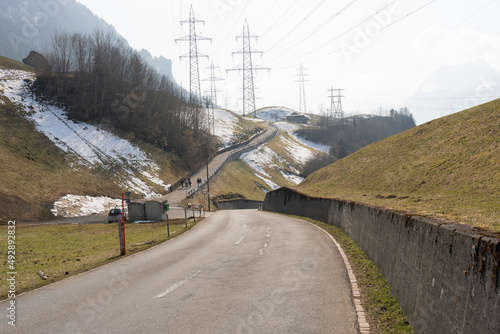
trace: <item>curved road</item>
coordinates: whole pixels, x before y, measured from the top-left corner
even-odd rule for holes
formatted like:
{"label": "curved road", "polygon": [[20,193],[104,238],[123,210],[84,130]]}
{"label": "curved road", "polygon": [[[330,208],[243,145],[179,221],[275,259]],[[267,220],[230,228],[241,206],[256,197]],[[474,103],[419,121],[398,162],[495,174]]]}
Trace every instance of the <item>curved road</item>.
{"label": "curved road", "polygon": [[[356,333],[356,317],[347,273],[341,257],[329,237],[314,226],[297,219],[255,210],[219,211],[204,220],[187,233],[148,250],[125,258],[99,268],[21,295],[16,298],[17,315],[15,332],[26,333]],[[4,316],[0,331],[6,333],[8,319]],[[6,313],[7,302],[3,301],[0,306]]]}
{"label": "curved road", "polygon": [[[179,188],[173,191],[173,192],[156,199],[165,199],[169,202],[171,207],[179,205],[180,202],[186,198],[186,188],[183,189]],[[242,148],[234,148],[234,149],[224,152],[215,156],[208,164],[209,174],[212,174],[227,157],[239,150]],[[276,129],[265,123],[260,124],[265,127],[267,130],[263,132],[251,140],[245,147],[251,146],[261,141],[272,134]],[[207,173],[206,168],[203,168],[195,174],[191,176],[192,186],[191,188],[187,189],[188,191],[196,187],[196,181],[199,177],[203,180],[207,180]]]}

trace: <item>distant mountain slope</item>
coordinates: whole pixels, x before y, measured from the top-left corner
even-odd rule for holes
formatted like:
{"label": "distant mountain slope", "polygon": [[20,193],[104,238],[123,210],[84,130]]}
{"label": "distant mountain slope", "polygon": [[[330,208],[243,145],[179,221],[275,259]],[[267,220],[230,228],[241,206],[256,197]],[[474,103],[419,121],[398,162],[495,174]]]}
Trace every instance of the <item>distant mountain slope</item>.
{"label": "distant mountain slope", "polygon": [[477,60],[472,62],[442,67],[428,77],[421,85],[415,95],[408,99],[406,104],[409,109],[415,116],[417,123],[421,124],[433,119],[437,118],[482,104],[500,97],[500,72],[496,70],[483,60]]}
{"label": "distant mountain slope", "polygon": [[[114,27],[94,14],[85,6],[74,0],[49,0],[45,1],[35,0],[0,0],[0,55],[20,61],[29,55],[31,49],[44,54],[50,42],[54,33],[59,32],[88,34],[92,33],[97,29],[118,35]],[[153,57],[147,50],[140,50],[141,56],[160,73],[173,80],[171,65],[171,60],[163,57]]]}
{"label": "distant mountain slope", "polygon": [[50,42],[53,33],[59,31],[71,32],[91,33],[95,29],[99,29],[116,33],[115,29],[104,21],[92,13],[88,8],[74,0],[59,0],[49,1],[27,0],[20,1],[16,0],[0,0],[0,28],[2,32],[0,35],[0,54],[7,57],[20,61],[28,55],[31,50],[43,52],[46,45]]}
{"label": "distant mountain slope", "polygon": [[354,200],[411,211],[419,214],[445,217],[478,226],[484,226],[496,230],[500,228],[500,99],[473,108],[426,123],[368,146],[343,159],[312,174],[299,185],[299,189],[312,195]]}

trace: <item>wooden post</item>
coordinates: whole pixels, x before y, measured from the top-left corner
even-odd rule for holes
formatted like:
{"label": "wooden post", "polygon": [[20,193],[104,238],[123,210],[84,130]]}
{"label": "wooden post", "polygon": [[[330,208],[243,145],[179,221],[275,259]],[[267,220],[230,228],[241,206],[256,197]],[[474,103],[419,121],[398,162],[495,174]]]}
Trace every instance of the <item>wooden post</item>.
{"label": "wooden post", "polygon": [[168,212],[167,215],[167,226],[168,238],[170,236],[169,225],[169,221]]}

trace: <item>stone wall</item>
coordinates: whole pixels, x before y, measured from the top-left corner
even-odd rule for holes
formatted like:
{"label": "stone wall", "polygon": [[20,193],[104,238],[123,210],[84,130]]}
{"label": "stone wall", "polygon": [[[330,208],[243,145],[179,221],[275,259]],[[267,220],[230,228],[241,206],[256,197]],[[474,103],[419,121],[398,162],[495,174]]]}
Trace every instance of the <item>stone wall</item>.
{"label": "stone wall", "polygon": [[309,217],[339,227],[354,239],[385,276],[401,306],[417,333],[500,333],[500,285],[499,281],[500,253],[500,239],[498,233],[485,232],[471,227],[423,217],[409,215],[403,213],[353,202],[311,197],[287,188],[281,188],[267,194],[263,206],[264,210]]}
{"label": "stone wall", "polygon": [[231,199],[233,200],[213,201],[216,206],[218,210],[226,210],[247,209],[258,209],[263,206],[262,205],[263,201],[258,201],[243,199]]}

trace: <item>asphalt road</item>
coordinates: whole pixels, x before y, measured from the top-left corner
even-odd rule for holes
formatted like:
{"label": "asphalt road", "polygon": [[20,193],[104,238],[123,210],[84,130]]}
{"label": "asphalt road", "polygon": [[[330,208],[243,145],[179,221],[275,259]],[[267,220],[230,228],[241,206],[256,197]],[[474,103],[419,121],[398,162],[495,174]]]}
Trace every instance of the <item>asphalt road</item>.
{"label": "asphalt road", "polygon": [[[356,333],[355,325],[356,319],[347,272],[337,249],[327,235],[314,226],[294,218],[253,210],[219,211],[204,220],[189,232],[148,250],[104,266],[17,297],[16,330],[7,325],[8,318],[3,316],[0,333],[33,333]],[[5,314],[8,304],[4,301],[0,306]]]}

